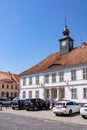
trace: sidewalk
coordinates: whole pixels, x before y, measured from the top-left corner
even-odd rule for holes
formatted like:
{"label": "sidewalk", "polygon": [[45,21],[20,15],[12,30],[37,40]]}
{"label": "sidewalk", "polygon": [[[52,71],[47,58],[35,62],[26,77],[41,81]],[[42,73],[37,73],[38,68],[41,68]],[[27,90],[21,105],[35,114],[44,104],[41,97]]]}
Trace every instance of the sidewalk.
{"label": "sidewalk", "polygon": [[55,114],[51,111],[53,110],[47,110],[37,111],[33,111],[19,110],[13,110],[10,108],[2,108],[2,112],[1,110],[0,112],[7,113],[11,113],[12,114],[19,115],[28,116],[37,118],[42,119],[55,121],[59,121],[73,123],[87,125],[87,119],[83,119],[79,114],[75,114],[71,117],[67,116],[55,116]]}

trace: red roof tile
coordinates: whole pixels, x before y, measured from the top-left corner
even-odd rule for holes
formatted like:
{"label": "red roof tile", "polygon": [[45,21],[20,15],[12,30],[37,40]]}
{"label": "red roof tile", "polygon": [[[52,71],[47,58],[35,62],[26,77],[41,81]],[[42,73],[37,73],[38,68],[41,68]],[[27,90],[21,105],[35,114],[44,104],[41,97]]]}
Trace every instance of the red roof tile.
{"label": "red roof tile", "polygon": [[58,64],[62,66],[76,65],[77,64],[86,63],[87,61],[87,45],[83,44],[81,45],[83,46],[78,46],[80,47],[75,48],[70,52],[66,54],[61,54],[57,52],[48,56],[43,60],[39,63],[25,71],[21,73],[20,72],[20,76],[29,75],[27,74],[33,73],[37,73],[35,72],[46,70],[50,66],[54,64]]}
{"label": "red roof tile", "polygon": [[9,80],[9,83],[18,84],[19,84],[19,75],[10,73],[11,72],[1,72],[0,70],[0,82],[8,82]]}

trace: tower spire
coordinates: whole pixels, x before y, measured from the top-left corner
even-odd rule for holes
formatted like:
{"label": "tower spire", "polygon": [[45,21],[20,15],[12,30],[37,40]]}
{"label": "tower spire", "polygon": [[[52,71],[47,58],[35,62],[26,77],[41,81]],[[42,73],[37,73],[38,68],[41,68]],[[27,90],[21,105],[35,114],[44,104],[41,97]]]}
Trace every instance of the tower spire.
{"label": "tower spire", "polygon": [[67,29],[67,24],[66,17],[64,18],[65,22],[65,26],[63,32],[64,37],[67,36],[69,36],[69,32],[70,34],[68,27]]}
{"label": "tower spire", "polygon": [[65,22],[65,27],[67,27],[67,22],[66,17],[64,18]]}

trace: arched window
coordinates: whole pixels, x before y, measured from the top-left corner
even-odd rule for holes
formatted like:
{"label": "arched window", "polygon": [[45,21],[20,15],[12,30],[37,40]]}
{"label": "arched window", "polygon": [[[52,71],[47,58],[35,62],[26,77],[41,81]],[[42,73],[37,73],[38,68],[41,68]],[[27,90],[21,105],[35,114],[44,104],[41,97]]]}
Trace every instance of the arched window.
{"label": "arched window", "polygon": [[6,95],[6,97],[9,97],[9,92],[7,92]]}
{"label": "arched window", "polygon": [[1,97],[4,97],[5,93],[2,91],[1,93]]}

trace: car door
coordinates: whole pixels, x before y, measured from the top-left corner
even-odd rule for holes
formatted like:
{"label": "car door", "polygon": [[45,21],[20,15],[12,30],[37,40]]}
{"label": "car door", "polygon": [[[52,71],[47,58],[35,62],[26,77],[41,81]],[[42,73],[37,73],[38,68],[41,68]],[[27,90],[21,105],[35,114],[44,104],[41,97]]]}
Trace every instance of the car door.
{"label": "car door", "polygon": [[75,106],[73,102],[71,101],[67,103],[68,109],[69,112],[71,109],[73,114],[75,111]]}
{"label": "car door", "polygon": [[78,103],[74,102],[72,103],[74,103],[75,111],[75,112],[79,112],[80,110],[80,105]]}

